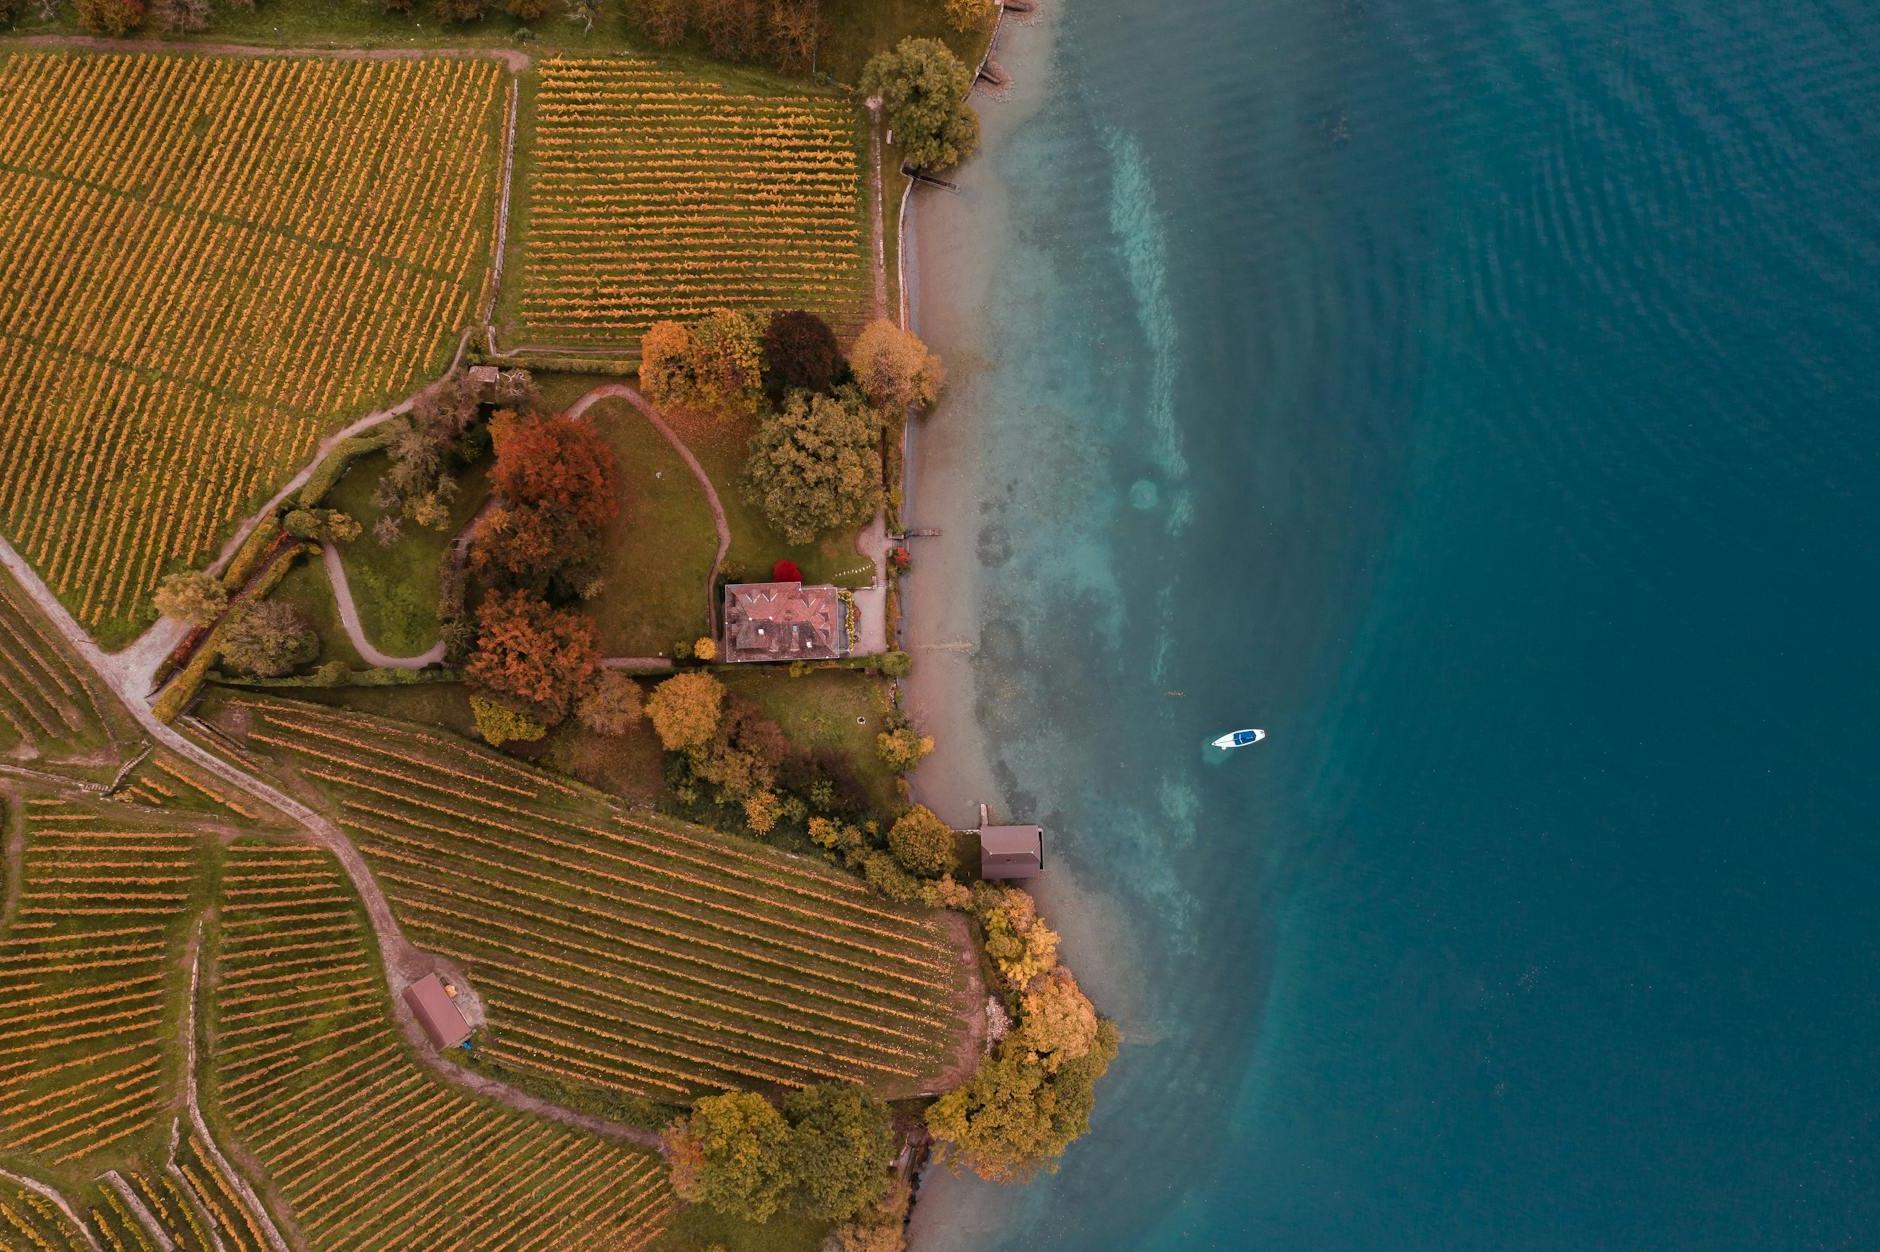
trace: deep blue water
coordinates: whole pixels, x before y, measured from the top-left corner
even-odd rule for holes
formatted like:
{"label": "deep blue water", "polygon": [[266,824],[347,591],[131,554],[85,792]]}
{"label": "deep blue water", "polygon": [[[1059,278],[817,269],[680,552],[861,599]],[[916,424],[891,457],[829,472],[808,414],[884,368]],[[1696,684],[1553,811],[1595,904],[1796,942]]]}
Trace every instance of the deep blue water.
{"label": "deep blue water", "polygon": [[[1012,221],[972,405],[986,459],[979,698],[1011,802],[1046,816],[1063,877],[1105,903],[1065,922],[1073,960],[1131,1032],[1090,1138],[1014,1202],[1001,1248],[1854,1248],[1880,1245],[1880,804],[1875,797],[1880,661],[1880,7],[1854,0],[1187,0],[1054,3],[1055,63],[1044,109],[986,163],[1011,189]],[[1261,748],[1210,762],[1203,741],[1245,723],[1273,732]]]}

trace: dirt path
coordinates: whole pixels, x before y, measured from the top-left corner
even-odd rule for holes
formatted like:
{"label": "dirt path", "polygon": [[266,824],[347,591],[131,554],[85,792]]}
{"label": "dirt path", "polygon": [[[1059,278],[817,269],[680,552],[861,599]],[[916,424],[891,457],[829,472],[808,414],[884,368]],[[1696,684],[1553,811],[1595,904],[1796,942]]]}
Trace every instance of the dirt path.
{"label": "dirt path", "polygon": [[313,841],[335,855],[361,899],[376,938],[395,1017],[417,1057],[448,1081],[521,1111],[572,1125],[610,1139],[658,1150],[658,1135],[570,1110],[452,1064],[438,1056],[416,1020],[403,1007],[402,990],[433,971],[449,977],[465,988],[466,1016],[474,1025],[481,1024],[482,1010],[469,979],[453,962],[418,948],[406,938],[377,879],[354,844],[337,824],[277,787],[224,760],[155,717],[140,691],[127,692],[124,676],[111,669],[108,656],[93,642],[10,543],[0,538],[0,564],[9,569],[51,624],[87,664],[100,674],[150,738],[297,822]]}
{"label": "dirt path", "polygon": [[490,47],[477,48],[461,47],[409,48],[385,49],[276,47],[230,43],[141,39],[117,39],[99,36],[57,35],[32,35],[0,39],[0,47],[65,48],[107,52],[153,53],[174,52],[240,57],[304,59],[314,58],[365,61],[386,61],[431,58],[487,58],[501,61],[513,74],[528,70],[532,59],[521,50]]}
{"label": "dirt path", "polygon": [[323,561],[335,598],[342,624],[353,647],[373,666],[383,668],[418,669],[443,661],[446,646],[441,640],[422,653],[407,657],[392,656],[377,649],[368,639],[363,630],[341,556],[333,543],[322,543]]}
{"label": "dirt path", "polygon": [[712,514],[718,542],[716,553],[705,582],[707,621],[715,624],[717,620],[715,597],[716,578],[728,552],[731,537],[726,514],[713,483],[692,451],[644,396],[633,387],[624,383],[601,385],[582,395],[562,415],[569,420],[579,420],[592,405],[607,397],[625,399],[638,410],[672,447],[689,469],[698,483]]}

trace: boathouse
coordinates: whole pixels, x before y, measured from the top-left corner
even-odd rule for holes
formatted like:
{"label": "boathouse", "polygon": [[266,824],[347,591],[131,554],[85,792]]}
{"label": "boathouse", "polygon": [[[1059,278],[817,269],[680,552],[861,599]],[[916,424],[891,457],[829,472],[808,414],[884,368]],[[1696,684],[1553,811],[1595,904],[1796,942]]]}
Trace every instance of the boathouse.
{"label": "boathouse", "polygon": [[724,595],[724,660],[731,662],[819,660],[837,659],[846,651],[847,635],[843,606],[835,586],[804,586],[800,581],[730,584]]}
{"label": "boathouse", "polygon": [[980,830],[981,850],[981,877],[988,880],[1030,879],[1039,875],[1043,868],[1043,827],[1036,825],[982,825]]}
{"label": "boathouse", "polygon": [[402,997],[435,1045],[441,1049],[456,1047],[471,1036],[471,1027],[439,976],[433,973],[407,987]]}

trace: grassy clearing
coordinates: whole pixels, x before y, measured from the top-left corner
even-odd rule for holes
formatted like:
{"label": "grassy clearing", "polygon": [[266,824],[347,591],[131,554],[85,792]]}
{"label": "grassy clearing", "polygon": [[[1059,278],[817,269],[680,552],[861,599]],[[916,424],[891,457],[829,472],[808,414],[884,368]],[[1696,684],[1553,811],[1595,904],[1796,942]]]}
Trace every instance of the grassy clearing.
{"label": "grassy clearing", "polygon": [[373,453],[355,462],[328,496],[326,505],[349,513],[363,524],[365,534],[339,549],[365,634],[376,647],[392,656],[416,656],[436,642],[438,631],[437,605],[442,566],[454,537],[462,532],[488,497],[488,462],[480,462],[455,476],[459,485],[446,530],[434,531],[406,522],[399,538],[389,546],[379,544],[371,532],[385,511],[373,506],[372,495],[389,463],[386,453]]}
{"label": "grassy clearing", "polygon": [[298,608],[322,641],[318,662],[342,661],[354,669],[370,668],[352,644],[341,623],[337,605],[323,562],[316,558],[303,558],[297,561],[270,596]]}
{"label": "grassy clearing", "polygon": [[868,791],[872,808],[879,813],[892,813],[902,806],[897,776],[878,758],[875,736],[884,729],[888,705],[884,681],[860,672],[847,670],[820,670],[792,679],[785,670],[767,666],[717,671],[732,693],[752,701],[768,717],[777,722],[792,744],[810,753],[835,753],[849,762]]}
{"label": "grassy clearing", "polygon": [[273,702],[244,704],[248,741],[319,786],[375,870],[413,940],[463,961],[490,1012],[491,1027],[479,1055],[513,1069],[621,1095],[673,1102],[729,1087],[790,1086],[827,1079],[863,1081],[896,1096],[922,1090],[950,1063],[960,1027],[951,1007],[958,960],[932,915],[887,904],[847,874],[698,828],[621,812],[599,797],[455,740],[394,723]]}
{"label": "grassy clearing", "polygon": [[675,641],[694,639],[708,631],[707,580],[718,543],[710,509],[691,471],[662,436],[632,406],[621,400],[606,400],[588,410],[588,417],[613,447],[619,467],[622,514],[608,527],[602,545],[606,591],[584,607],[596,622],[604,656],[668,656]]}
{"label": "grassy clearing", "polygon": [[398,1038],[363,914],[335,859],[321,849],[247,841],[229,850],[221,900],[222,922],[213,997],[212,1094],[215,1106],[293,1209],[299,1226],[316,1246],[391,1249],[425,1246],[643,1247],[658,1235],[674,1204],[659,1157],[484,1103],[421,1071]]}

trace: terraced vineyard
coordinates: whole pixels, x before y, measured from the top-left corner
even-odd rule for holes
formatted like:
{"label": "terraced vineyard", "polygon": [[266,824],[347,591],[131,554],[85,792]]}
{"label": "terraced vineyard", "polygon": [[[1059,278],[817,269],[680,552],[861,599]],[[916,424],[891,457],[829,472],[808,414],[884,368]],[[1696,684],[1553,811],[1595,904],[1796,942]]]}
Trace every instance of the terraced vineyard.
{"label": "terraced vineyard", "polygon": [[181,958],[190,901],[204,861],[201,835],[120,806],[35,798],[24,803],[24,838],[16,901],[9,872],[7,910],[0,913],[0,1150],[59,1169],[94,1169],[128,1157],[140,1135],[154,1138],[168,1120],[163,1107],[177,1080],[165,1054],[181,1018]]}
{"label": "terraced vineyard", "polygon": [[759,309],[806,307],[853,329],[867,310],[871,282],[857,149],[858,118],[848,102],[827,95],[741,91],[641,58],[557,59],[541,63],[534,142],[536,170],[518,217],[521,340],[532,343],[614,345],[633,351],[649,323],[665,318],[687,318],[721,307]]}
{"label": "terraced vineyard", "polygon": [[339,818],[367,857],[413,942],[460,959],[489,1009],[490,1027],[478,1051],[521,1072],[670,1102],[730,1087],[852,1079],[901,1095],[920,1090],[951,1063],[961,1027],[952,1006],[959,959],[931,918],[895,909],[845,875],[696,828],[658,824],[619,813],[550,778],[445,736],[398,723],[316,706],[257,701],[235,707],[233,721],[246,720],[250,742],[273,751],[335,797]]}
{"label": "terraced vineyard", "polygon": [[225,870],[220,965],[213,998],[215,1098],[242,1141],[283,1195],[312,1246],[391,1250],[423,1246],[543,1250],[641,1247],[657,1237],[673,1204],[658,1157],[486,1104],[419,1070],[396,1036],[362,916],[336,861],[321,850],[249,841],[231,848]]}
{"label": "terraced vineyard", "polygon": [[303,462],[333,420],[405,390],[446,361],[479,293],[498,158],[501,72],[485,60],[346,61],[13,53],[0,62],[0,525],[79,619],[114,644],[150,615],[146,597],[166,566],[201,561],[221,532]]}
{"label": "terraced vineyard", "polygon": [[85,670],[68,651],[8,572],[0,569],[0,750],[43,760],[86,754],[109,745],[117,713],[107,713],[111,697],[99,693]]}

